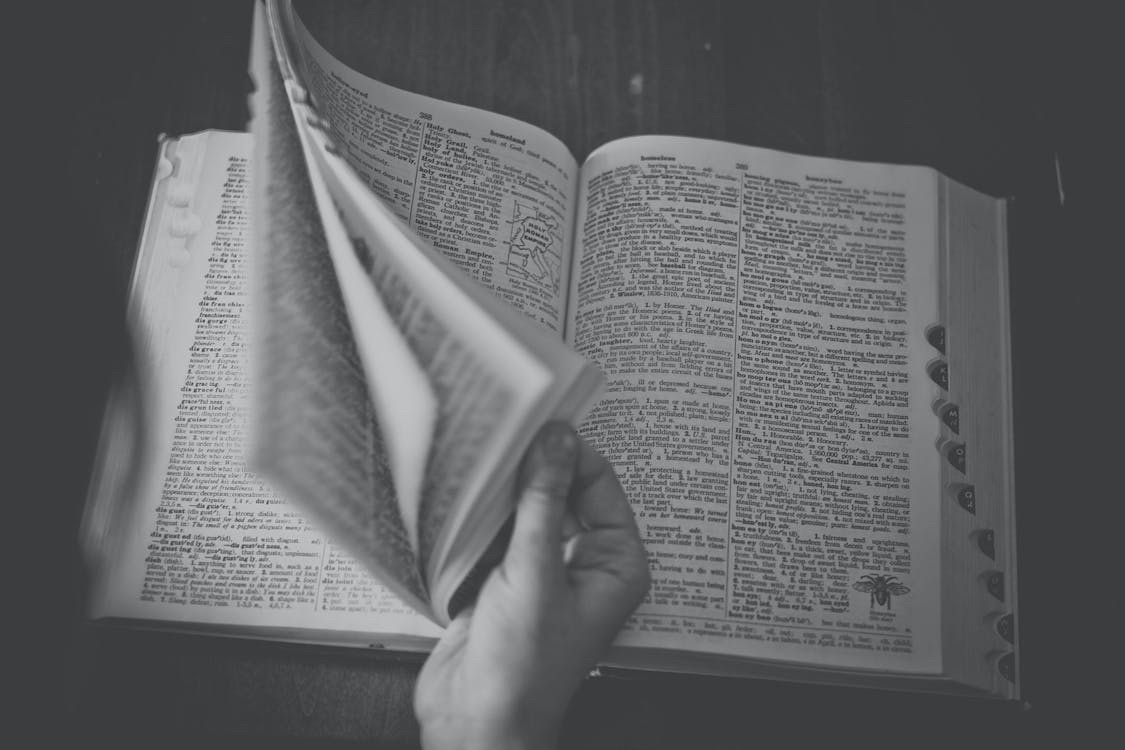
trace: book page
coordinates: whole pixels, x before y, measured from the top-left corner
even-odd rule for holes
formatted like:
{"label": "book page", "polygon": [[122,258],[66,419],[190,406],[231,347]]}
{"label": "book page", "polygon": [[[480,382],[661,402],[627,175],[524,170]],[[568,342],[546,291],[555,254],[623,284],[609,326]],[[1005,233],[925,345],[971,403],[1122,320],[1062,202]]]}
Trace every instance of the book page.
{"label": "book page", "polygon": [[[129,512],[116,515],[129,520],[100,540],[108,562],[96,585],[92,616],[216,626],[225,633],[264,628],[299,638],[334,639],[324,633],[373,638],[381,634],[429,639],[440,631],[377,582],[298,511],[247,470],[245,450],[249,417],[247,355],[248,170],[252,147],[249,134],[210,132],[167,142],[162,151],[131,295],[130,316],[138,332],[138,356],[145,386],[145,451],[133,489],[127,496],[106,485],[90,507],[125,506]],[[137,461],[137,456],[108,453],[104,460]]]}
{"label": "book page", "polygon": [[[252,130],[255,141],[253,213],[255,330],[254,347],[255,428],[251,466],[303,506],[361,561],[422,612],[428,612],[428,595],[419,564],[419,521],[420,489],[437,409],[427,378],[384,306],[355,291],[356,282],[336,266],[340,254],[353,261],[350,244],[318,172],[307,163],[303,139],[278,67],[273,64],[266,34],[256,32],[251,70],[255,83]],[[364,322],[363,338],[373,338],[381,356],[376,379],[371,378],[356,338],[356,321]]]}
{"label": "book page", "polygon": [[618,644],[692,650],[834,666],[930,672],[940,671],[937,421],[930,410],[924,329],[936,319],[936,177],[927,169],[841,162],[686,138],[640,137],[614,142],[594,152],[583,167],[567,340],[604,369],[608,393],[587,421],[583,432],[614,464],[640,521],[655,583]]}
{"label": "book page", "polygon": [[301,75],[344,157],[379,198],[402,220],[473,278],[547,328],[562,333],[578,167],[565,145],[544,131],[512,118],[392,88],[346,67],[323,47],[293,14],[295,38],[304,69]]}
{"label": "book page", "polygon": [[[327,246],[371,392],[379,391],[389,355],[380,334],[367,326],[377,312],[389,318],[416,361],[420,376],[430,383],[437,407],[432,443],[419,468],[420,497],[417,506],[417,559],[439,620],[443,618],[442,604],[486,547],[513,507],[510,486],[520,458],[539,425],[551,417],[576,420],[600,383],[589,363],[518,308],[500,298],[409,228],[373,191],[363,175],[355,170],[298,75],[281,3],[271,5],[271,23],[280,77],[273,90],[286,92],[291,115],[276,129],[296,131],[312,191],[303,204],[318,204]],[[333,495],[295,486],[295,496],[312,509],[337,502]],[[268,474],[286,483],[290,461],[278,461],[274,455]],[[386,445],[397,445],[397,434],[385,424]],[[285,183],[287,170],[280,170],[268,184]],[[264,161],[271,171],[276,160],[273,156]]]}

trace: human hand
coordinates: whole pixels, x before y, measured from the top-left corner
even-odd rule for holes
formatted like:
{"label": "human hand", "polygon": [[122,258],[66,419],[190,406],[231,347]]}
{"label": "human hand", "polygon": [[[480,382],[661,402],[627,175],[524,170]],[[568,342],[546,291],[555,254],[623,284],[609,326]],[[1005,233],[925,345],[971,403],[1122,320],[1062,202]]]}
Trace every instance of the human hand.
{"label": "human hand", "polygon": [[524,458],[514,528],[505,557],[486,580],[475,603],[455,618],[423,667],[415,688],[414,703],[426,750],[454,748],[553,748],[570,698],[648,590],[650,580],[646,557],[633,515],[612,467],[563,423],[554,422],[544,426]]}

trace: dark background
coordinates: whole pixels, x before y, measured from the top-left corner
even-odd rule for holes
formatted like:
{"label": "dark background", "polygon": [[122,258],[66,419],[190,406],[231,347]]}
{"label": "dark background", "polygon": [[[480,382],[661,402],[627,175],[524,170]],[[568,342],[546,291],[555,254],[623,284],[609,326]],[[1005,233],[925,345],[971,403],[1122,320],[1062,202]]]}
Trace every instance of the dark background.
{"label": "dark background", "polygon": [[[374,16],[375,37],[360,39],[328,17],[360,66],[390,84],[516,116],[557,134],[579,159],[605,140],[635,133],[685,133],[798,152],[867,160],[927,164],[982,191],[1015,198],[1010,232],[1022,681],[1029,707],[942,697],[677,676],[612,676],[587,683],[572,706],[564,737],[565,747],[746,747],[762,745],[991,745],[1064,739],[1086,745],[1116,708],[1118,575],[1116,509],[1124,495],[1119,478],[1121,294],[1121,66],[1114,23],[1092,6],[964,3],[518,2],[347,2],[348,10]],[[18,699],[0,736],[31,731],[38,745],[118,745],[415,746],[410,697],[417,660],[262,643],[93,628],[81,622],[82,580],[75,539],[105,388],[120,362],[120,318],[159,134],[244,126],[249,2],[28,3],[5,23],[5,305],[7,405],[5,519],[9,672]],[[630,94],[628,82],[638,72],[645,82],[641,94]]]}

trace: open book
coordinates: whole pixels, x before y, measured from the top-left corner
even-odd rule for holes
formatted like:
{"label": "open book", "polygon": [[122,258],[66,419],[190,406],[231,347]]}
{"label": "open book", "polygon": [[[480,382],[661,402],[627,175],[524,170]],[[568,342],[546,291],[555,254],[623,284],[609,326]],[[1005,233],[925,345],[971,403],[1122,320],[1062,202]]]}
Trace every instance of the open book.
{"label": "open book", "polygon": [[[1016,597],[1005,205],[926,168],[840,161],[681,137],[643,136],[606,143],[579,165],[558,139],[518,120],[390,88],[342,65],[284,3],[270,4],[271,43],[256,23],[254,135],[210,132],[163,141],[132,293],[148,380],[147,453],[135,477],[122,469],[131,431],[126,409],[110,406],[86,527],[99,572],[95,617],[260,637],[426,650],[459,603],[458,593],[512,507],[504,489],[515,467],[487,451],[522,444],[548,415],[580,415],[598,383],[585,359],[604,373],[604,390],[580,430],[613,463],[636,512],[652,568],[653,587],[608,654],[607,665],[1016,697]],[[478,433],[488,472],[431,514],[444,475],[431,464],[460,413],[504,415]],[[265,331],[264,355],[247,364],[249,329]],[[369,490],[366,516],[334,499]],[[454,343],[446,371],[436,361],[434,338]],[[248,314],[249,277],[267,302]],[[250,427],[249,382],[264,410]],[[482,408],[501,388],[508,409]],[[250,253],[247,218],[259,231]]]}

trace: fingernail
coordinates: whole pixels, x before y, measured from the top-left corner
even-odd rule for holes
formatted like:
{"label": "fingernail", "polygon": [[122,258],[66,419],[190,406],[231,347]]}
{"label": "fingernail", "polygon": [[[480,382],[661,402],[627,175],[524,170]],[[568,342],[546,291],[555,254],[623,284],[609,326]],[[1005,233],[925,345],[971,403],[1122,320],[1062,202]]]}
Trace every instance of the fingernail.
{"label": "fingernail", "polygon": [[554,421],[546,424],[541,430],[539,439],[541,448],[545,458],[554,463],[573,462],[577,447],[577,439],[571,427],[564,422]]}

